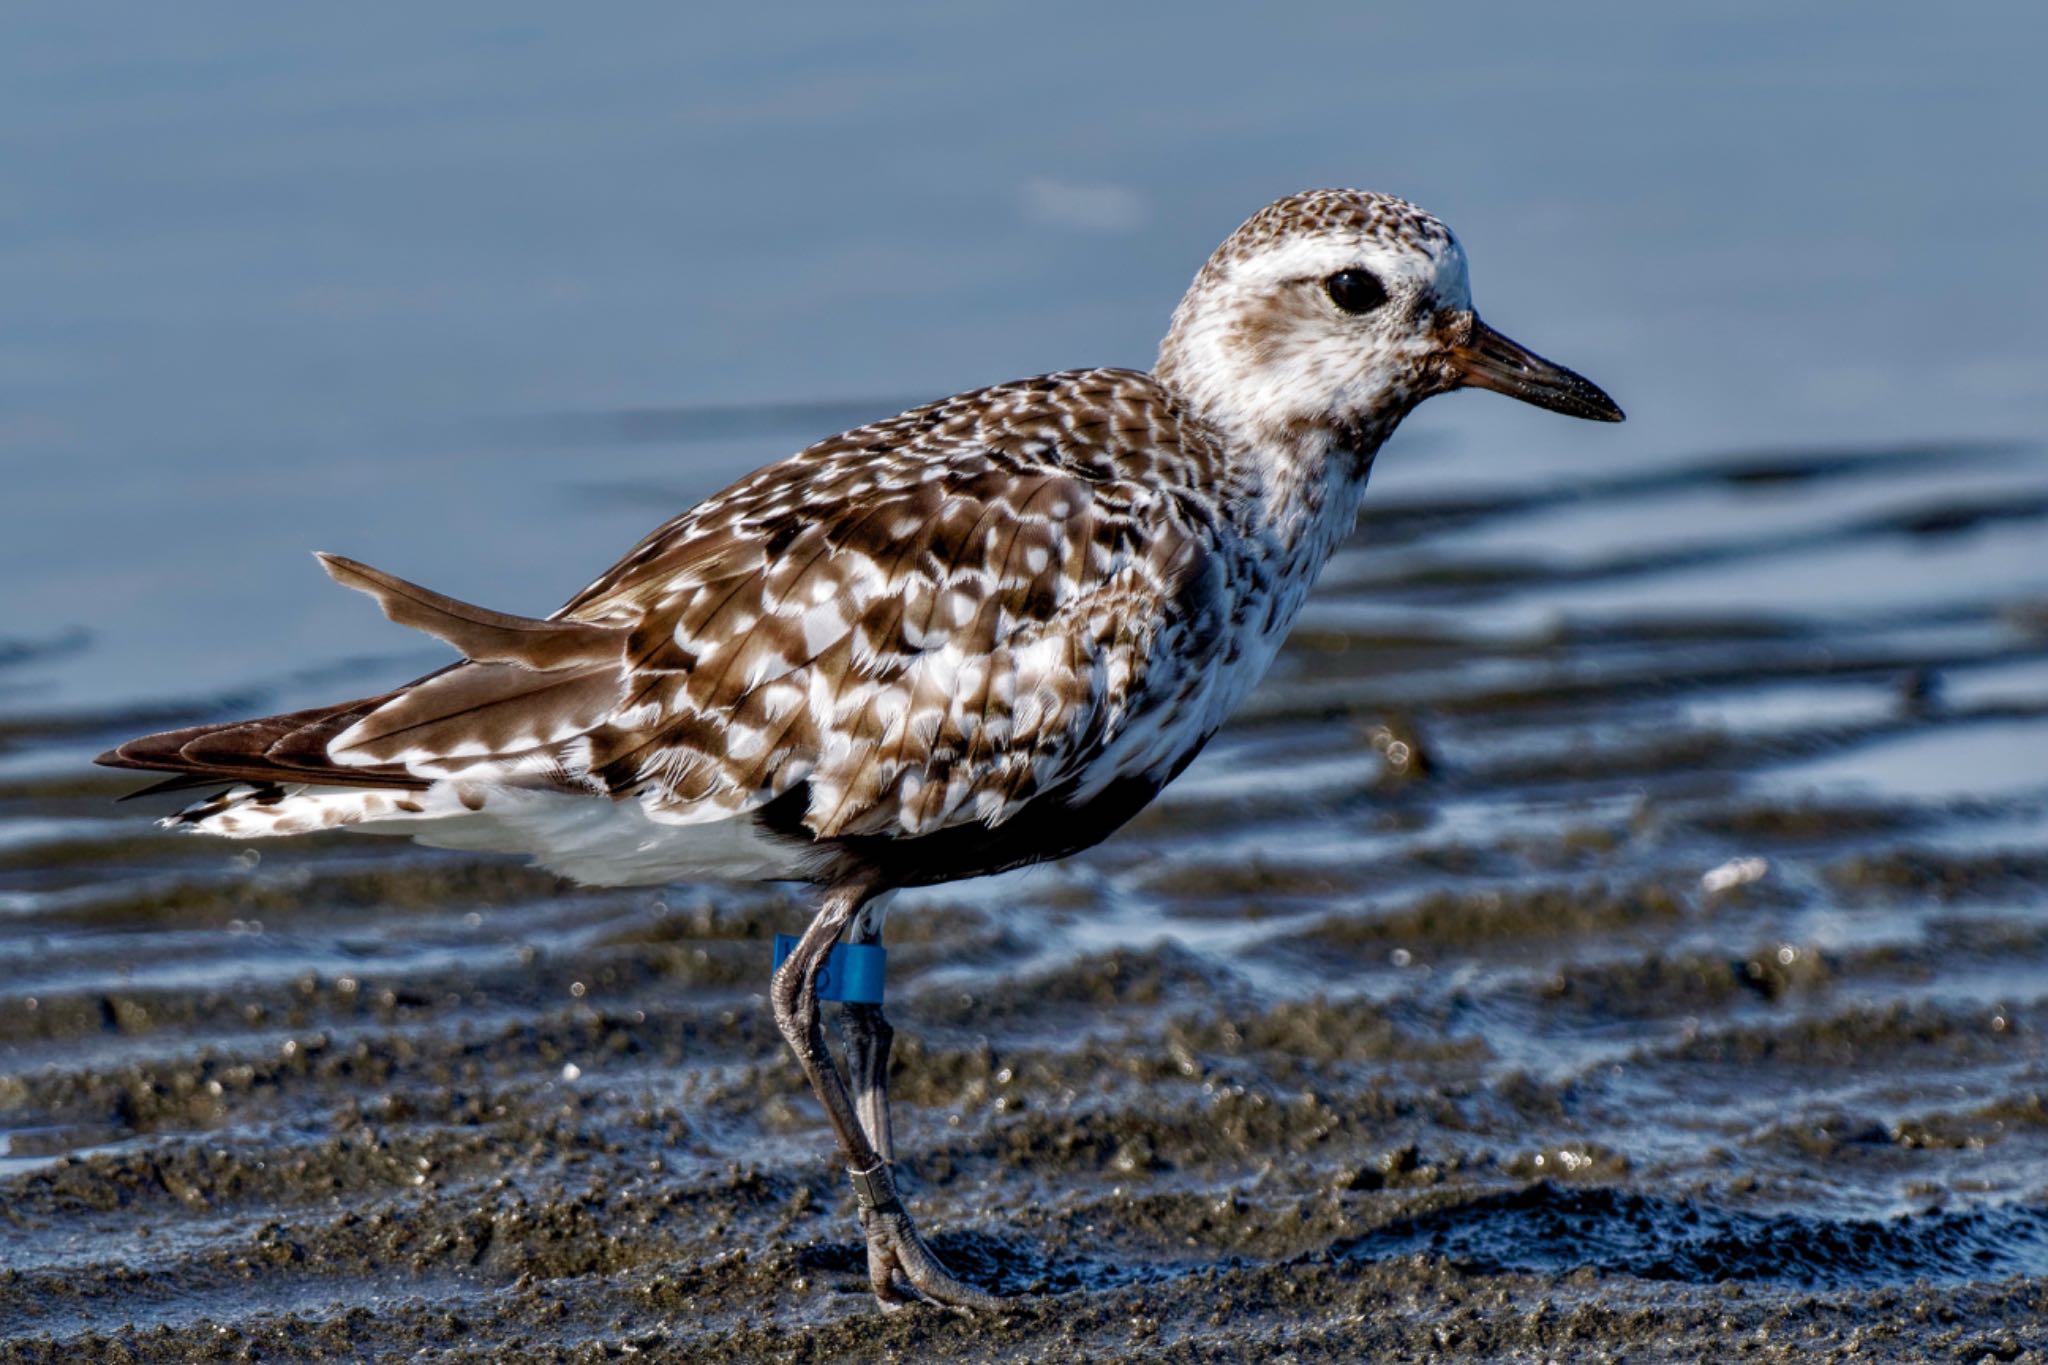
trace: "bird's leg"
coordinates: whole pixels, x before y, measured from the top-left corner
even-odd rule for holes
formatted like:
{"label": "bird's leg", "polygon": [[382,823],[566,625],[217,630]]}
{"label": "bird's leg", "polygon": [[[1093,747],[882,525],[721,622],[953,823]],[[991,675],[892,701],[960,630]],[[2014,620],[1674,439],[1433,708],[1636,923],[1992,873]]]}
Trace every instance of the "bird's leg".
{"label": "bird's leg", "polygon": [[[883,1163],[894,1163],[893,1138],[887,1089],[890,1058],[894,1032],[879,1003],[847,1003],[840,1010],[840,1028],[856,1117]],[[870,901],[857,913],[843,936],[847,943],[879,945],[886,916],[885,902],[879,897]]]}
{"label": "bird's leg", "polygon": [[[852,1008],[874,1010],[866,1042],[848,1058],[863,1102],[857,1111],[825,1044],[819,1012],[818,979],[833,946],[866,904],[884,888],[873,878],[854,877],[829,886],[816,916],[773,979],[771,997],[778,1024],[824,1108],[848,1167],[867,1241],[870,1284],[883,1307],[897,1306],[918,1297],[963,1310],[1001,1308],[1003,1300],[967,1285],[952,1276],[921,1240],[895,1190],[887,1155],[892,1147],[887,1118],[886,1071],[890,1030],[877,1005]],[[915,1294],[906,1296],[897,1286],[899,1276]],[[878,916],[872,930],[879,935]]]}

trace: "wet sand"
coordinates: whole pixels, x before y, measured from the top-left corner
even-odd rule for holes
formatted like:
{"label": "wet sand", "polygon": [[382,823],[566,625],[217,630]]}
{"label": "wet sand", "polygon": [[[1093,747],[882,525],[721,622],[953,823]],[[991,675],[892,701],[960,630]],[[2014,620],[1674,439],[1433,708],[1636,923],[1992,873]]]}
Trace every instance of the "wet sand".
{"label": "wet sand", "polygon": [[525,868],[346,836],[259,849],[159,836],[113,797],[134,784],[81,765],[101,738],[172,717],[33,713],[0,727],[0,1359],[868,1360],[2048,1359],[2048,601],[2007,586],[2039,550],[2048,503],[2039,451],[1984,447],[1703,458],[1652,474],[1369,505],[1268,685],[1168,796],[1110,844],[1064,866],[904,897],[889,920],[899,1142],[911,1208],[955,1270],[1017,1297],[1003,1316],[876,1312],[861,1283],[861,1244],[821,1120],[765,1011],[770,936],[803,922],[802,898],[772,887],[587,893]]}

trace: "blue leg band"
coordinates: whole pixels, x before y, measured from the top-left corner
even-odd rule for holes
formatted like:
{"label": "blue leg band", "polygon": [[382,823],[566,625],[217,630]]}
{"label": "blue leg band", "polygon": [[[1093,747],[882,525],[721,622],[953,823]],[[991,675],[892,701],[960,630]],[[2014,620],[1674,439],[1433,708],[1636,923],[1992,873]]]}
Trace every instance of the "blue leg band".
{"label": "blue leg band", "polygon": [[[818,994],[820,999],[845,1003],[883,1004],[886,949],[878,945],[841,943],[833,946],[818,977]],[[777,934],[774,941],[774,967],[778,970],[800,942],[796,935]]]}

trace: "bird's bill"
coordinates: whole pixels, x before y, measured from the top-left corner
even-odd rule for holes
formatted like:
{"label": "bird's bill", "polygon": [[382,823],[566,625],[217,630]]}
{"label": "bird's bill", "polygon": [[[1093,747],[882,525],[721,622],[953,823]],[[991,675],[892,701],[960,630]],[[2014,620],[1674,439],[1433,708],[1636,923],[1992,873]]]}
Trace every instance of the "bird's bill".
{"label": "bird's bill", "polygon": [[1448,349],[1455,386],[1488,389],[1561,414],[1592,420],[1620,422],[1625,414],[1604,391],[1577,373],[1546,360],[1474,317],[1469,339]]}

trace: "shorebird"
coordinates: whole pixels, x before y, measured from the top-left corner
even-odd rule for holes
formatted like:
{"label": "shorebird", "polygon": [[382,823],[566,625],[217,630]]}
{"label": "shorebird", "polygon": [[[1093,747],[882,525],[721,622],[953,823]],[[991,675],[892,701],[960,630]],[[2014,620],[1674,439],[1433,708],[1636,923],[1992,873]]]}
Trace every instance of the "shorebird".
{"label": "shorebird", "polygon": [[959,394],[829,438],[746,477],[661,526],[546,619],[477,608],[336,555],[319,557],[335,580],[373,596],[393,621],[439,636],[461,659],[390,692],[289,714],[188,728],[125,742],[99,762],[176,774],[150,791],[231,784],[161,822],[184,831],[246,839],[342,827],[457,848],[518,852],[579,883],[623,886],[715,877],[806,881],[824,888],[810,925],[770,981],[774,1016],[824,1109],[856,1196],[872,1289],[885,1308],[920,1299],[969,1310],[1002,1302],[950,1274],[921,1239],[895,1187],[887,1075],[893,1031],[873,996],[841,1006],[844,1078],[821,1030],[820,978],[838,945],[878,946],[884,894],[1065,857],[1106,839],[1183,770],[1265,672],[1323,564],[1352,526],[1377,449],[1425,397],[1482,387],[1573,417],[1619,422],[1623,414],[1598,387],[1495,332],[1472,311],[1465,252],[1442,222],[1398,197],[1320,189],[1286,197],[1251,216],[1203,265],[1177,308],[1152,372],[1107,368],[1066,371]]}

